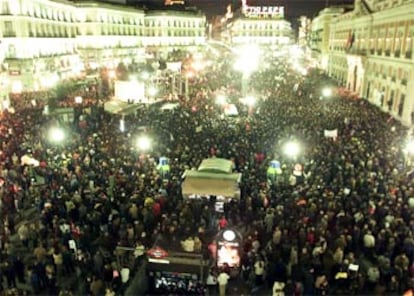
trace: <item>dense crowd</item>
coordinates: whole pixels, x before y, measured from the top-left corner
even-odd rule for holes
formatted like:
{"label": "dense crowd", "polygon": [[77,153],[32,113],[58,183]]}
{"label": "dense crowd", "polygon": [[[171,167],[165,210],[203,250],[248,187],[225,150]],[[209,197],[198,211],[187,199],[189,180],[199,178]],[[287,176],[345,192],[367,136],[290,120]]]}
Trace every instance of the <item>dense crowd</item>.
{"label": "dense crowd", "polygon": [[[190,99],[180,98],[178,108],[166,112],[151,106],[125,118],[126,132],[119,132],[119,117],[105,113],[98,105],[72,126],[42,114],[42,108],[34,104],[16,109],[14,114],[3,112],[1,123],[1,259],[1,293],[24,293],[13,289],[20,283],[27,283],[30,288],[29,294],[92,295],[113,295],[123,293],[146,249],[150,248],[160,234],[179,242],[191,234],[200,243],[202,251],[208,253],[205,232],[228,225],[241,228],[244,235],[242,264],[240,277],[253,288],[266,286],[273,290],[273,295],[382,294],[400,294],[414,287],[414,242],[412,233],[414,197],[411,176],[402,150],[408,131],[391,117],[363,99],[350,99],[340,96],[321,99],[321,89],[324,83],[334,83],[318,71],[311,71],[306,77],[297,73],[280,59],[251,76],[250,88],[260,98],[252,113],[236,100],[240,95],[239,75],[231,70],[230,61],[217,60],[212,69],[192,80]],[[183,200],[181,193],[181,176],[185,169],[197,167],[204,158],[219,157],[233,160],[237,171],[242,173],[241,198],[225,204],[223,217],[218,216],[211,201]],[[215,95],[223,93],[239,107],[240,117],[225,118],[221,107],[215,103]],[[144,131],[152,137],[154,145],[150,153],[142,153],[133,147],[134,137]],[[56,125],[66,128],[68,135],[63,144],[48,143],[48,128]],[[299,141],[303,149],[296,159],[286,158],[281,148],[285,142],[293,139]],[[277,182],[269,183],[265,172],[273,158],[283,163],[283,171]],[[169,157],[171,170],[169,178],[166,182],[157,170],[157,159],[162,156]],[[132,264],[119,264],[116,256],[125,255],[119,246],[134,249]],[[23,154],[39,160],[40,165],[36,167],[20,164]],[[292,180],[293,166],[299,162],[304,168],[303,177]],[[228,278],[219,271],[215,272],[223,295]],[[324,137],[324,130],[338,129],[338,136],[333,139]],[[36,210],[30,219],[22,219],[22,212],[32,207]],[[10,239],[17,234],[18,251]],[[75,284],[68,284],[68,278],[75,278]]]}

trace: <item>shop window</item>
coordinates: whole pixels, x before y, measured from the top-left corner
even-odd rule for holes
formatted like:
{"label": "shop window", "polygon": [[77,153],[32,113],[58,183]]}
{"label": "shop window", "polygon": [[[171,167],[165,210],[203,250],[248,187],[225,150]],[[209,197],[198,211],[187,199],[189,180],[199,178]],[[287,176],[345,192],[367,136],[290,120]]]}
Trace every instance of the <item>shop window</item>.
{"label": "shop window", "polygon": [[4,24],[4,28],[3,37],[16,37],[16,33],[13,24],[13,22],[9,21],[5,21]]}

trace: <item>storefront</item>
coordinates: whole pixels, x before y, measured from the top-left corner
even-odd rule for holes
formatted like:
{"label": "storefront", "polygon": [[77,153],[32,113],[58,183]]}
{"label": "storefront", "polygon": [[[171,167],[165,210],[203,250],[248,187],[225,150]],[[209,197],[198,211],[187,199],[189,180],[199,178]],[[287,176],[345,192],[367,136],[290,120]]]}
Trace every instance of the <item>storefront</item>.
{"label": "storefront", "polygon": [[216,263],[217,267],[221,270],[226,270],[233,277],[237,276],[240,272],[242,252],[242,236],[236,229],[228,228],[223,230],[218,233],[215,240],[216,248]]}
{"label": "storefront", "polygon": [[149,280],[149,295],[205,295],[205,282],[208,275],[209,267],[208,261],[203,258],[202,254],[182,252],[167,251],[159,247],[155,247],[147,252],[148,258],[147,269],[147,273]]}

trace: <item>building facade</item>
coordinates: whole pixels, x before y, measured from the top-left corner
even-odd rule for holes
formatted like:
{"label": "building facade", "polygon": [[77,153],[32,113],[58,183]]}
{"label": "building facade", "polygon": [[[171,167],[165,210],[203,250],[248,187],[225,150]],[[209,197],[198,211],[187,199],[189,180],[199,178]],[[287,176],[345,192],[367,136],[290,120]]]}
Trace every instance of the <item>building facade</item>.
{"label": "building facade", "polygon": [[148,12],[121,5],[90,2],[71,2],[64,0],[0,0],[0,59],[3,70],[0,77],[0,91],[2,99],[10,92],[32,91],[50,88],[58,81],[77,74],[87,68],[97,68],[101,66],[114,67],[120,62],[128,63],[144,57],[146,46],[166,46],[171,47],[200,45],[205,42],[205,28],[206,20],[204,15],[192,12],[163,11],[157,12]]}
{"label": "building facade", "polygon": [[297,42],[299,46],[303,47],[307,47],[309,44],[311,29],[311,19],[305,16],[301,16],[298,20],[299,21],[299,25]]}
{"label": "building facade", "polygon": [[284,20],[258,19],[246,18],[240,17],[231,22],[228,27],[229,32],[228,35],[232,44],[245,44],[252,43],[266,45],[285,45],[293,43],[293,33],[290,22]]}
{"label": "building facade", "polygon": [[347,88],[382,108],[406,124],[413,124],[412,119],[414,112],[414,61],[413,57],[414,19],[413,15],[414,7],[414,0],[378,0],[372,1],[356,0],[353,11],[334,18],[330,27],[329,50],[329,63],[328,70],[330,75],[338,79]]}
{"label": "building facade", "polygon": [[294,39],[293,31],[290,23],[284,19],[284,7],[278,6],[248,6],[244,0],[240,11],[231,14],[231,17],[227,17],[225,29],[222,33],[222,39],[234,45],[241,44],[247,44],[252,43],[264,45],[285,45],[293,43]]}
{"label": "building facade", "polygon": [[312,57],[316,60],[318,67],[326,71],[328,70],[329,48],[330,26],[332,19],[344,13],[346,8],[338,7],[324,8],[312,21],[311,26],[311,31],[309,41],[309,46],[312,53]]}

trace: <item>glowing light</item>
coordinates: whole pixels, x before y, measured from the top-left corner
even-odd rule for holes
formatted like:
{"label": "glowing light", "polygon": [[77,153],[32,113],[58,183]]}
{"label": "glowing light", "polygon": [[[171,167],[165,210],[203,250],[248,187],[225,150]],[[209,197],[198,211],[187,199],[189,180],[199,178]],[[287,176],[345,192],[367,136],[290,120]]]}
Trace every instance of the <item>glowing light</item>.
{"label": "glowing light", "polygon": [[143,71],[141,74],[141,78],[145,80],[149,79],[150,75],[149,74],[147,71]]}
{"label": "glowing light", "polygon": [[57,127],[56,127],[49,129],[49,140],[53,142],[58,143],[63,141],[65,137],[64,131],[61,129]]}
{"label": "glowing light", "polygon": [[12,82],[11,92],[16,94],[20,94],[21,93],[23,89],[23,85],[21,81],[20,80],[16,80]]}
{"label": "glowing light", "polygon": [[150,149],[151,147],[151,139],[146,136],[142,136],[137,139],[137,145],[138,149],[143,150],[141,151],[146,151]]}
{"label": "glowing light", "polygon": [[224,230],[223,237],[224,239],[228,241],[233,241],[236,237],[236,235],[234,231],[230,230],[226,230],[225,232]]}
{"label": "glowing light", "polygon": [[298,155],[300,151],[300,147],[298,143],[294,142],[289,142],[285,144],[284,149],[284,153],[288,156],[293,158],[297,156]]}
{"label": "glowing light", "polygon": [[116,74],[115,70],[109,70],[108,73],[108,77],[111,79],[115,79],[116,78]]}
{"label": "glowing light", "polygon": [[82,104],[83,100],[84,99],[80,96],[76,96],[74,99],[76,104]]}
{"label": "glowing light", "polygon": [[414,140],[409,141],[406,145],[406,150],[405,148],[406,153],[413,155],[414,153]]}
{"label": "glowing light", "polygon": [[322,91],[322,95],[325,97],[330,97],[332,94],[332,89],[330,88],[324,88]]}
{"label": "glowing light", "polygon": [[251,107],[255,105],[256,101],[256,98],[252,96],[249,96],[245,98],[244,101],[244,102],[246,105]]}
{"label": "glowing light", "polygon": [[123,132],[125,131],[125,123],[124,119],[120,119],[120,131]]}
{"label": "glowing light", "polygon": [[253,44],[248,44],[250,45],[246,45],[241,48],[239,54],[239,58],[236,62],[234,66],[235,70],[243,72],[243,74],[248,75],[250,74],[258,68],[259,63],[260,51],[258,46]]}
{"label": "glowing light", "polygon": [[192,68],[197,71],[201,71],[204,67],[204,64],[200,61],[194,61],[192,64]]}
{"label": "glowing light", "polygon": [[194,77],[194,73],[192,71],[188,71],[185,75],[186,75],[186,78],[193,78]]}
{"label": "glowing light", "polygon": [[149,96],[153,97],[153,96],[157,95],[158,91],[157,88],[153,87],[155,86],[151,86],[148,88],[148,92]]}

